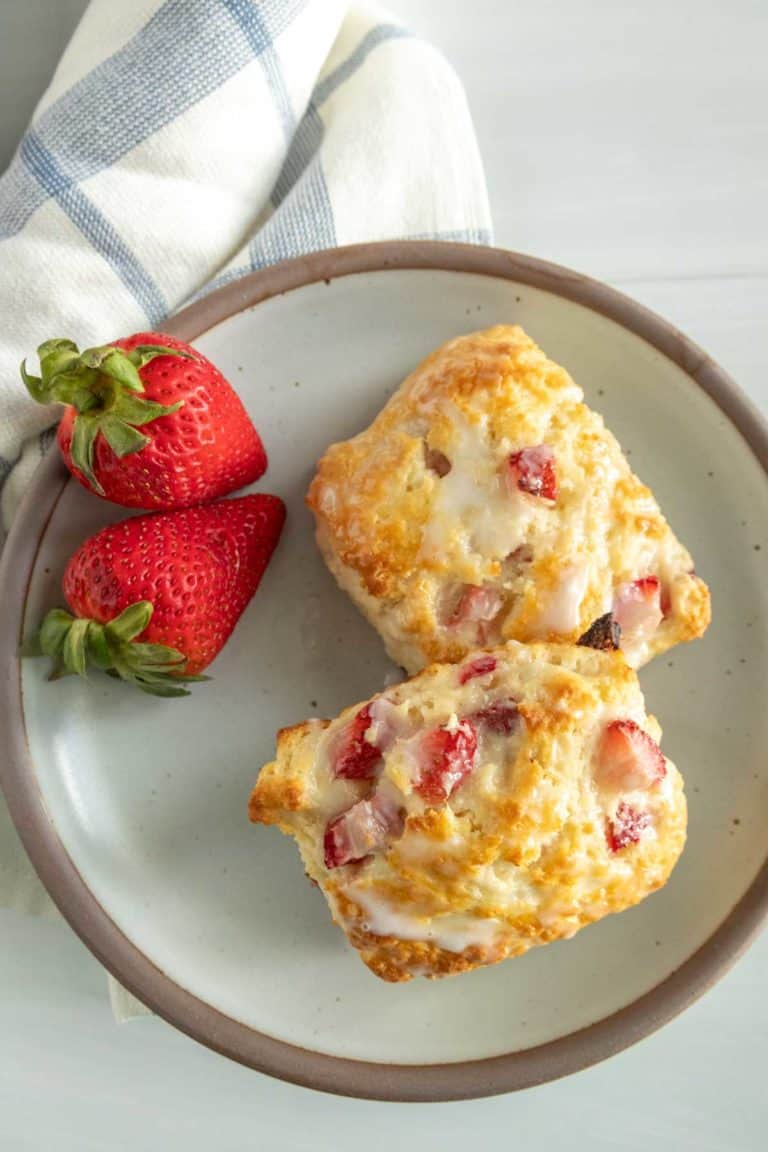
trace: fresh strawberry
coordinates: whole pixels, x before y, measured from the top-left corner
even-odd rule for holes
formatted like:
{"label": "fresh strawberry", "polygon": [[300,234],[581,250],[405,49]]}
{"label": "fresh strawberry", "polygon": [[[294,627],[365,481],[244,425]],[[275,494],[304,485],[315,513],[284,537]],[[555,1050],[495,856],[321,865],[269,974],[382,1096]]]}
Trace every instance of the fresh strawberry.
{"label": "fresh strawberry", "polygon": [[666,776],[666,762],[658,745],[637,723],[628,719],[611,722],[605,729],[598,748],[596,771],[596,780],[599,785],[623,791],[630,791],[650,788]]}
{"label": "fresh strawberry", "polygon": [[557,481],[554,452],[546,443],[524,448],[510,456],[508,460],[508,476],[511,483],[521,490],[531,495],[553,501],[557,498]]}
{"label": "fresh strawberry", "polygon": [[647,812],[639,812],[622,800],[618,806],[614,818],[607,821],[606,826],[606,837],[610,850],[615,853],[640,840],[644,829],[651,825],[651,815]]}
{"label": "fresh strawberry", "polygon": [[479,656],[468,662],[459,669],[459,684],[463,685],[472,679],[482,677],[488,675],[494,671],[497,666],[497,662],[496,658],[488,654],[484,654]]}
{"label": "fresh strawberry", "polygon": [[483,709],[474,714],[472,718],[474,722],[485,727],[491,731],[501,735],[511,735],[520,722],[520,714],[514,700],[495,700]]}
{"label": "fresh strawberry", "polygon": [[39,651],[55,660],[52,678],[75,673],[85,676],[89,663],[118,676],[146,692],[163,696],[188,695],[181,683],[196,677],[219,653],[258,586],[281,533],[285,515],[283,502],[274,496],[258,494],[178,511],[139,516],[108,526],[86,541],[66,564],[62,590],[73,615],[59,608],[46,615],[39,636]]}
{"label": "fresh strawberry", "polygon": [[382,851],[392,839],[399,835],[403,826],[403,813],[387,798],[375,793],[370,800],[361,800],[344,813],[329,823],[325,831],[323,846],[325,867],[330,869],[358,861],[375,852]]}
{"label": "fresh strawberry", "polygon": [[64,339],[48,340],[38,348],[41,377],[30,375],[22,363],[21,375],[32,397],[40,403],[60,402],[66,405],[56,435],[65,464],[78,481],[95,494],[128,508],[173,509],[210,501],[253,482],[266,470],[267,460],[263,445],[235,391],[215,366],[188,345],[165,334],[141,333],[80,353],[74,342]]}
{"label": "fresh strawberry", "polygon": [[623,634],[632,639],[650,637],[656,629],[663,618],[660,582],[656,576],[649,576],[623,583],[616,588],[614,595],[613,615]]}
{"label": "fresh strawberry", "polygon": [[334,752],[332,769],[336,778],[357,779],[370,779],[375,777],[382,760],[382,754],[378,747],[367,740],[366,736],[373,722],[370,705],[366,705],[359,711],[345,730]]}
{"label": "fresh strawberry", "polygon": [[432,730],[425,735],[421,744],[422,768],[416,788],[429,803],[436,804],[443,803],[474,768],[477,754],[477,734],[471,721],[463,720],[453,729],[444,726]]}

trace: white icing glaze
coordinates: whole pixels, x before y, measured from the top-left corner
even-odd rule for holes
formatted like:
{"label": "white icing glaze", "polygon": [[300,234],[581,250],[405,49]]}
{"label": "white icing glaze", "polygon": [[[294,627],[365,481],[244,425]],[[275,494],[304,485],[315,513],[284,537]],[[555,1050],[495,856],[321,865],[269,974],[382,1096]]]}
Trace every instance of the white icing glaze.
{"label": "white icing glaze", "polygon": [[[341,723],[337,721],[319,734],[316,755],[316,759],[321,785],[317,791],[318,813],[323,820],[328,821],[351,807],[361,796],[361,785],[359,781],[335,777],[332,768],[339,740],[346,729],[348,721]],[[321,721],[309,721],[312,725],[322,729]]]}
{"label": "white icing glaze", "polygon": [[421,733],[412,738],[399,740],[389,752],[386,763],[385,772],[406,795],[407,799],[407,807],[409,811],[422,806],[418,796],[412,792],[421,776],[423,766],[420,754],[422,735]]}
{"label": "white icing glaze", "polygon": [[373,744],[381,750],[386,751],[397,739],[401,738],[404,733],[405,718],[403,714],[403,710],[384,697],[378,697],[370,704],[369,708],[371,723],[365,735],[366,740]]}
{"label": "white icing glaze", "polygon": [[450,733],[455,733],[460,728],[460,721],[456,712],[452,712],[443,727]]}
{"label": "white icing glaze", "polygon": [[654,594],[636,599],[633,595],[635,582],[631,581],[619,585],[615,592],[612,610],[621,629],[621,647],[629,664],[638,665],[647,657],[650,644],[663,618],[660,596],[660,586]]}
{"label": "white icing glaze", "polygon": [[459,554],[464,556],[479,552],[485,558],[503,559],[524,541],[528,522],[538,511],[535,500],[510,492],[503,476],[503,460],[490,451],[485,439],[482,424],[471,424],[454,409],[450,416],[456,434],[450,451],[451,471],[439,481],[431,514],[423,536],[422,553],[427,558]]}
{"label": "white icing glaze", "polygon": [[620,644],[621,650],[628,664],[634,668],[640,667],[646,660],[649,650],[650,641],[653,634],[649,635],[643,634],[632,635],[628,633],[622,635]]}
{"label": "white icing glaze", "polygon": [[586,564],[578,564],[566,569],[560,579],[549,600],[545,605],[539,619],[539,629],[542,635],[552,632],[559,633],[568,633],[580,628],[580,607],[588,584],[589,570]]}
{"label": "white icing glaze", "polygon": [[376,793],[380,798],[383,804],[387,805],[394,810],[402,810],[405,798],[402,792],[392,780],[387,775],[380,777],[376,790]]}
{"label": "white icing glaze", "polygon": [[421,941],[434,944],[447,951],[459,953],[470,947],[490,948],[503,925],[497,920],[489,918],[478,918],[462,914],[451,914],[435,917],[420,917],[394,909],[386,902],[369,891],[365,891],[354,885],[349,885],[345,891],[347,896],[361,907],[366,917],[366,930],[377,936],[391,936],[398,939]]}

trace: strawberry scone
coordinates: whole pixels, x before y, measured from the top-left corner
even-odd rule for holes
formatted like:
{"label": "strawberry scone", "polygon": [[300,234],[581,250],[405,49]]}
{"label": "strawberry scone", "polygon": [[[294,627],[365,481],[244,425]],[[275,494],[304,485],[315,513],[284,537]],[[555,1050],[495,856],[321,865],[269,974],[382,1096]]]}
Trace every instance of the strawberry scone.
{"label": "strawberry scone", "polygon": [[514,643],[475,653],[460,665],[438,664],[329,721],[311,720],[278,733],[277,759],[262,769],[250,800],[250,818],[277,827],[296,838],[309,877],[321,886],[335,919],[372,971],[389,982],[454,974],[522,954],[533,946],[572,936],[581,926],[633,905],[665,883],[685,844],[686,807],[681,776],[659,749],[659,724],[646,714],[637,678],[620,653],[576,646]]}
{"label": "strawberry scone", "polygon": [[621,631],[621,648],[635,668],[678,643],[703,635],[710,619],[709,589],[694,573],[692,558],[670,529],[649,489],[633,474],[617,442],[600,417],[582,402],[582,392],[565,370],[549,360],[520,327],[499,326],[452,340],[436,351],[409,376],[368,429],[351,440],[331,446],[321,460],[307,498],[316,518],[318,544],[333,575],[381,634],[392,658],[412,674],[434,660],[457,662],[475,648],[509,640],[576,640],[609,612]]}

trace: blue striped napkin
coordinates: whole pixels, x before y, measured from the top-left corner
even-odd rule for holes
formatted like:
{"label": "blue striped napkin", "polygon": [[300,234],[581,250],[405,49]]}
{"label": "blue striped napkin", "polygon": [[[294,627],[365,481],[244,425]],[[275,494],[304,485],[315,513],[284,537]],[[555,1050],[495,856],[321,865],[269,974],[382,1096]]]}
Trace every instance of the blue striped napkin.
{"label": "blue striped napkin", "polygon": [[483,173],[464,93],[454,73],[437,51],[376,8],[324,0],[92,0],[0,186],[0,297],[5,305],[0,350],[0,476],[3,528],[7,529],[21,494],[48,443],[56,411],[32,405],[18,381],[18,363],[49,335],[68,335],[84,347],[136,329],[155,328],[184,302],[255,269],[317,248],[400,236],[489,242],[490,222]]}

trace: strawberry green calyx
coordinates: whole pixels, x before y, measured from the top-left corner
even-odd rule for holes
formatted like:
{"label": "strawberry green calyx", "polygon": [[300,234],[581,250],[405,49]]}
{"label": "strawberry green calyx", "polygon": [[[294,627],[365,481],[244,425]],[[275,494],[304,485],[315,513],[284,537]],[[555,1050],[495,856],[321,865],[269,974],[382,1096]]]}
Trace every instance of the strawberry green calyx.
{"label": "strawberry green calyx", "polygon": [[132,604],[113,620],[105,624],[89,619],[75,617],[63,609],[53,609],[47,614],[37,635],[26,651],[26,655],[46,655],[53,659],[53,667],[49,679],[54,680],[74,674],[86,677],[90,665],[128,682],[148,694],[165,697],[189,696],[183,684],[208,680],[206,676],[183,674],[187,659],[180,651],[166,645],[138,643],[134,639],[148,627],[154,610],[151,602],[144,600]]}
{"label": "strawberry green calyx", "polygon": [[40,376],[29,374],[24,360],[20,367],[21,377],[32,398],[40,404],[60,403],[72,406],[76,412],[72,433],[71,456],[75,466],[98,492],[103,492],[93,470],[94,446],[97,434],[101,432],[114,453],[120,457],[139,451],[148,444],[149,438],[137,429],[160,417],[178,411],[184,401],[169,406],[143,399],[144,386],[138,370],[158,356],[174,356],[193,359],[188,353],[160,345],[140,345],[130,351],[109,345],[79,351],[76,344],[66,339],[50,339],[39,346]]}

